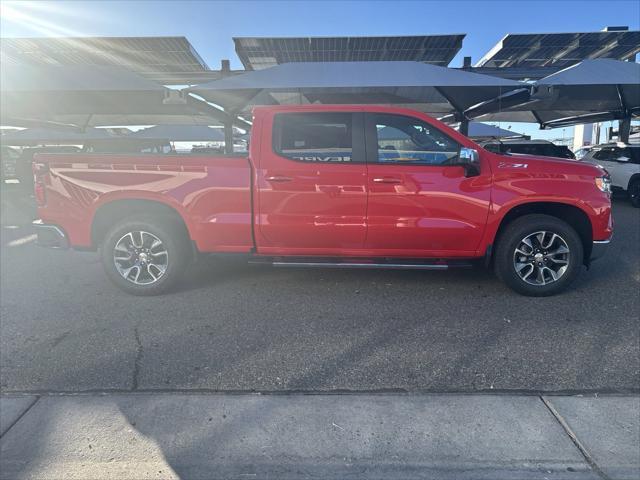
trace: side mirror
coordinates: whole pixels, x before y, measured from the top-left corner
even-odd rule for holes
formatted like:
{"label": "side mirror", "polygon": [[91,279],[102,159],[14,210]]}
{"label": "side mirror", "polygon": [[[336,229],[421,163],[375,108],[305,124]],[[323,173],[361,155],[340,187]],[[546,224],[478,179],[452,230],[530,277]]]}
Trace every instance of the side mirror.
{"label": "side mirror", "polygon": [[455,164],[463,167],[465,172],[465,177],[469,177],[478,176],[480,173],[480,159],[479,152],[475,149],[470,148],[462,147],[459,154],[458,160]]}
{"label": "side mirror", "polygon": [[627,162],[631,159],[629,157],[621,156],[617,158],[616,161],[621,162]]}

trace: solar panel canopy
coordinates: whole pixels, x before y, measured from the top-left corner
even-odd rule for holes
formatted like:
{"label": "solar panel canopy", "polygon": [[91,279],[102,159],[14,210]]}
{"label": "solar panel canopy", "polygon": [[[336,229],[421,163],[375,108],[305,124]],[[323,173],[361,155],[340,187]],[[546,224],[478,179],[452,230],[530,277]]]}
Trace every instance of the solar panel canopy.
{"label": "solar panel canopy", "polygon": [[[200,100],[168,88],[121,67],[80,65],[64,66],[12,64],[3,66],[0,70],[0,121],[2,125],[20,126],[17,120],[43,120],[91,126],[137,124],[148,125],[162,123],[196,123],[214,124],[226,121],[230,118],[223,112]],[[134,116],[138,119],[147,118],[143,123],[128,123],[126,116]]]}
{"label": "solar panel canopy", "polygon": [[163,72],[206,72],[209,68],[185,37],[48,37],[46,38],[3,38],[0,44],[0,60],[3,65],[15,63],[35,65],[48,65],[71,66],[78,65],[113,66],[122,67],[141,74]]}
{"label": "solar panel canopy", "polygon": [[569,66],[585,59],[602,58],[608,58],[622,60],[634,59],[636,54],[640,52],[640,31],[612,30],[613,31],[562,33],[530,34],[508,34],[489,51],[475,66],[480,67],[492,67],[496,68],[519,67],[543,67],[552,66],[562,68]]}
{"label": "solar panel canopy", "polygon": [[524,83],[413,61],[394,62],[374,61],[354,62],[292,62],[257,71],[253,71],[185,89],[227,110],[238,111],[249,109],[255,105],[278,104],[300,104],[311,103],[334,104],[356,103],[401,105],[406,104],[419,105],[430,113],[449,113],[453,111],[461,111],[510,91],[527,87]]}
{"label": "solar panel canopy", "polygon": [[285,63],[298,62],[378,61],[418,61],[443,66],[447,66],[462,47],[465,34],[454,34],[450,35],[408,36],[332,37],[300,37],[296,38],[274,37],[234,37],[236,52],[246,70],[258,70]]}
{"label": "solar panel canopy", "polygon": [[108,140],[122,136],[111,132],[110,129],[100,129],[91,127],[87,127],[83,131],[65,130],[60,130],[48,128],[28,128],[24,130],[15,131],[2,136],[2,141],[3,145],[19,146],[40,145],[81,145],[88,141],[101,140]]}

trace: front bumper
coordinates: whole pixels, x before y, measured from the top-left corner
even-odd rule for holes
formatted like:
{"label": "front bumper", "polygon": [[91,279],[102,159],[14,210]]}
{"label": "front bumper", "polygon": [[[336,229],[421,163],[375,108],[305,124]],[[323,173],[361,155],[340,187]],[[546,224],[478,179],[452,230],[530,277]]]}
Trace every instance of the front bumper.
{"label": "front bumper", "polygon": [[61,249],[65,249],[69,248],[69,242],[67,236],[61,228],[55,225],[46,224],[41,220],[37,220],[32,223],[37,235],[37,244],[44,247]]}
{"label": "front bumper", "polygon": [[611,237],[610,239],[602,241],[592,241],[592,247],[591,254],[589,260],[591,262],[604,256],[611,241]]}

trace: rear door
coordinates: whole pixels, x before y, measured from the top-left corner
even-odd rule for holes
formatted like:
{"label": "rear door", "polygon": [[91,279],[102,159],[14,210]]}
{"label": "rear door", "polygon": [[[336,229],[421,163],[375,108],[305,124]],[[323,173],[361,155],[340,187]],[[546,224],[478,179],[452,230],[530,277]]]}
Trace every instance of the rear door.
{"label": "rear door", "polygon": [[367,113],[365,122],[368,168],[367,184],[369,189],[366,248],[374,250],[377,255],[402,256],[472,256],[479,245],[484,231],[490,204],[491,174],[489,165],[481,157],[481,175],[467,178],[462,167],[450,165],[457,159],[461,145],[448,135],[426,121],[410,116],[382,113]]}
{"label": "rear door", "polygon": [[363,248],[366,232],[366,166],[364,152],[363,114],[359,112],[338,111],[302,112],[267,113],[262,136],[262,146],[256,173],[258,200],[258,248],[261,253],[289,255],[343,255]]}

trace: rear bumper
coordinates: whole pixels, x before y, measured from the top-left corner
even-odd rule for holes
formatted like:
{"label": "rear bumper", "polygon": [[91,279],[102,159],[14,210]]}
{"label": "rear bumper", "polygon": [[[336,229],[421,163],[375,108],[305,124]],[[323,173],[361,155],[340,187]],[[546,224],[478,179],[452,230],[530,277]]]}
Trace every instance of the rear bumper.
{"label": "rear bumper", "polygon": [[37,244],[44,247],[61,249],[65,249],[69,248],[69,242],[67,236],[61,228],[55,225],[46,224],[41,220],[35,220],[32,224],[37,235]]}
{"label": "rear bumper", "polygon": [[589,261],[591,262],[602,257],[606,252],[611,241],[611,237],[610,239],[602,241],[592,241],[592,248],[590,257]]}

